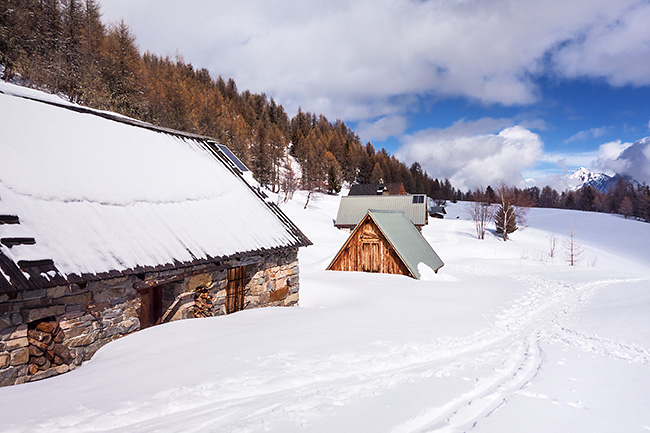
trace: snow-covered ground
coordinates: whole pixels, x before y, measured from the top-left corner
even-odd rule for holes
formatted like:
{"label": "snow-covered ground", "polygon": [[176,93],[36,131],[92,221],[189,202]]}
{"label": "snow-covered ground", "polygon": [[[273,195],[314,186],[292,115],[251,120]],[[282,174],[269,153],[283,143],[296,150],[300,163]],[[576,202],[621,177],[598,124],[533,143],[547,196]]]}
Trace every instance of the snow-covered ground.
{"label": "snow-covered ground", "polygon": [[[422,232],[446,264],[438,274],[420,281],[401,276],[323,271],[348,235],[332,227],[339,198],[322,196],[303,209],[305,196],[298,193],[295,200],[282,207],[315,244],[301,251],[301,306],[297,308],[262,308],[217,318],[186,320],[149,328],[103,347],[90,362],[68,374],[43,381],[0,389],[0,431],[7,432],[373,432],[643,432],[650,428],[650,225],[610,215],[533,208],[529,214],[529,226],[512,234],[512,240],[504,244],[491,233],[482,241],[477,240],[463,204],[449,205],[446,220],[431,220]],[[572,226],[584,254],[576,267],[567,266],[563,244]],[[549,256],[554,235],[557,245],[554,258]]]}

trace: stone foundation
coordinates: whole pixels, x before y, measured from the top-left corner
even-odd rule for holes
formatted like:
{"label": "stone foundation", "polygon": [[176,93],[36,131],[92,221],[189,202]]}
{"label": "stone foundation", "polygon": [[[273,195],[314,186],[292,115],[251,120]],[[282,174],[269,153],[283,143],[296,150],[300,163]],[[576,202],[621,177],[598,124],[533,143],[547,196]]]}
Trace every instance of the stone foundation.
{"label": "stone foundation", "polygon": [[[268,306],[289,306],[298,304],[299,278],[297,248],[241,259],[233,259],[221,262],[215,271],[200,273],[200,267],[189,277],[174,279],[174,270],[138,276],[134,275],[55,287],[0,295],[0,387],[46,378],[69,371],[92,357],[99,348],[111,341],[141,329],[141,296],[135,288],[137,284],[153,280],[167,281],[159,285],[162,311],[159,323],[188,318],[226,315],[227,283],[227,268],[246,266],[244,297],[244,309]],[[44,321],[60,327],[62,334],[55,330],[56,350],[44,346],[38,351],[36,339],[49,339],[33,331]],[[44,363],[41,357],[53,358]]]}

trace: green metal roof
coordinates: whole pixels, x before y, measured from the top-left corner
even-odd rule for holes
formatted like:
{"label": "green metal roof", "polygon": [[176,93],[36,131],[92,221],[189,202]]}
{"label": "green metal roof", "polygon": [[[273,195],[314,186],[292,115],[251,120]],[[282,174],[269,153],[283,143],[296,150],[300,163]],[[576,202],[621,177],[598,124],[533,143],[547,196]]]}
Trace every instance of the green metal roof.
{"label": "green metal roof", "polygon": [[424,263],[435,271],[441,268],[444,264],[437,254],[411,221],[407,218],[403,212],[395,211],[371,210],[368,213],[395,249],[397,253],[415,277],[420,280],[420,274],[418,270],[418,263]]}
{"label": "green metal roof", "polygon": [[[427,204],[426,196],[422,195],[412,195],[384,196],[378,195],[376,196],[342,196],[340,202],[335,224],[338,227],[354,227],[359,223],[369,210],[378,210],[399,211],[403,212],[410,221],[415,225],[422,226],[426,224],[427,210]],[[414,198],[420,198],[418,202],[414,204]]]}

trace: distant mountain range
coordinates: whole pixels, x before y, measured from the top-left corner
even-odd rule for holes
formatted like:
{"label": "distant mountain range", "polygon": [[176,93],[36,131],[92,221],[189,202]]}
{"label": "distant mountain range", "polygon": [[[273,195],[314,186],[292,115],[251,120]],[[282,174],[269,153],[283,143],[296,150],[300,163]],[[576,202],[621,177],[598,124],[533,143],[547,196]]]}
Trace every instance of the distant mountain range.
{"label": "distant mountain range", "polygon": [[613,188],[619,178],[621,178],[627,181],[636,184],[637,182],[629,176],[625,175],[616,174],[612,176],[605,174],[605,173],[593,172],[583,167],[581,167],[566,177],[570,178],[570,182],[574,191],[580,190],[586,186],[590,186],[599,191],[606,192]]}

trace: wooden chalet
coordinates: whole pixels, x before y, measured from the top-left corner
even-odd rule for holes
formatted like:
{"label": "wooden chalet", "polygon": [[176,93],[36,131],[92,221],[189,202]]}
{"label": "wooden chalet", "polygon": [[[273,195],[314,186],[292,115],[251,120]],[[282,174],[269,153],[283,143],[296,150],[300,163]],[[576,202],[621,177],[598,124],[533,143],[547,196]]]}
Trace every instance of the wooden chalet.
{"label": "wooden chalet", "polygon": [[403,183],[380,183],[378,184],[358,184],[352,185],[348,194],[349,196],[362,195],[408,195],[404,187]]}
{"label": "wooden chalet", "polygon": [[37,91],[0,82],[0,117],[4,123],[0,146],[0,387],[40,379],[69,371],[88,359],[104,344],[145,327],[184,318],[217,316],[255,307],[296,305],[299,297],[298,248],[311,243],[274,203],[247,183],[235,161],[210,138],[158,127],[114,114],[76,106]]}
{"label": "wooden chalet", "polygon": [[443,266],[443,262],[422,235],[402,212],[375,210],[370,210],[351,233],[346,241],[327,268],[329,270],[385,273],[406,275],[416,279],[420,279],[420,267],[424,264],[436,272]]}
{"label": "wooden chalet", "polygon": [[398,211],[403,212],[406,216],[419,230],[428,223],[427,200],[426,195],[416,194],[418,195],[400,195],[392,196],[378,195],[372,196],[368,195],[348,196],[341,197],[337,214],[334,224],[336,228],[353,230],[369,210],[379,210]]}

